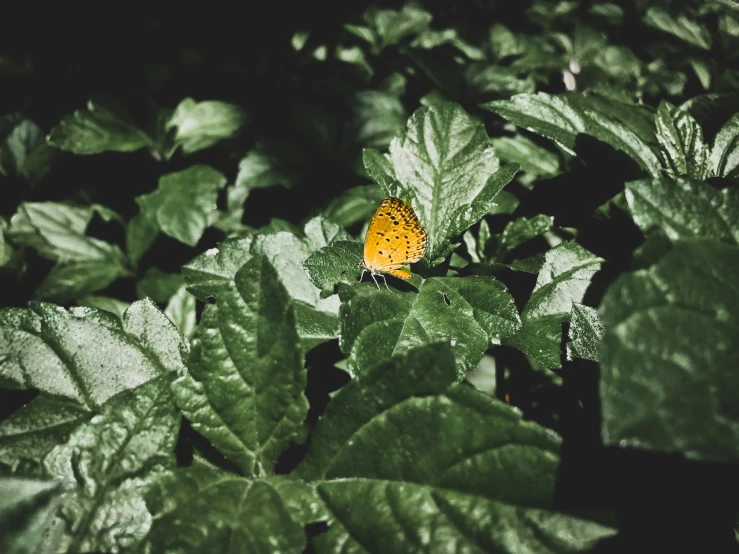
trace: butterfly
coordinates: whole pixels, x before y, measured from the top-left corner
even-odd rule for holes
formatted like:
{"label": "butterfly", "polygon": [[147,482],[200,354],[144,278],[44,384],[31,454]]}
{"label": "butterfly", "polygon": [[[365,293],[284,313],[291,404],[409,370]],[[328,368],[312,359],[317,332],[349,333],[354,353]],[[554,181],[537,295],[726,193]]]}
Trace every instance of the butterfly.
{"label": "butterfly", "polygon": [[388,274],[404,280],[411,278],[411,273],[401,268],[401,266],[419,261],[423,255],[427,244],[427,234],[410,205],[395,196],[382,201],[370,221],[365,238],[363,258],[357,266],[362,269],[361,280],[365,271],[369,272],[379,289],[375,275]]}

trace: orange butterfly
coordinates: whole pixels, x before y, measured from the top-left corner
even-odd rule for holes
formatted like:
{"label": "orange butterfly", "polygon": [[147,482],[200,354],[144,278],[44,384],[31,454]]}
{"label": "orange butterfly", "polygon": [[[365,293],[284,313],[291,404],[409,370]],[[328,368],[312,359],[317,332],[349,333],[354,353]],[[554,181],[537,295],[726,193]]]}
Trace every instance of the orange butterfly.
{"label": "orange butterfly", "polygon": [[364,256],[357,266],[362,269],[361,281],[365,271],[369,272],[379,289],[375,275],[389,274],[398,278],[406,280],[412,276],[410,272],[399,268],[405,265],[419,261],[423,255],[427,242],[427,234],[412,208],[405,202],[399,198],[391,197],[382,201],[369,223],[364,244]]}

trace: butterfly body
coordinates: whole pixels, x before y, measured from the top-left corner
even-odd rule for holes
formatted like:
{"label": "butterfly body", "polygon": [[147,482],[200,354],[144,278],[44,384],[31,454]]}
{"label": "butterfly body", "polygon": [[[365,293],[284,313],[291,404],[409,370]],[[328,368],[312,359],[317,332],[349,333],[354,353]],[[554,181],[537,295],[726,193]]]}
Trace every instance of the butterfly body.
{"label": "butterfly body", "polygon": [[398,198],[390,197],[381,202],[371,220],[365,237],[363,259],[359,262],[358,266],[372,275],[387,274],[405,280],[410,279],[412,275],[409,271],[402,269],[402,266],[419,261],[423,255],[427,242],[427,234],[410,205]]}

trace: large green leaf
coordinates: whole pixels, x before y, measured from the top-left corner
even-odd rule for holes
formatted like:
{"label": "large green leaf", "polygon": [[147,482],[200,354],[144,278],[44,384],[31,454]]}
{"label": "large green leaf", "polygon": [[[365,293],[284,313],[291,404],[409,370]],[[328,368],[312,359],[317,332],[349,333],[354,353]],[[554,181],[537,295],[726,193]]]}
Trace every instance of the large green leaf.
{"label": "large green leaf", "polygon": [[46,303],[30,303],[30,309],[6,309],[0,313],[0,382],[5,386],[39,389],[41,393],[37,398],[0,424],[0,462],[14,469],[20,464],[38,463],[43,455],[53,446],[64,440],[76,424],[100,411],[102,405],[121,391],[134,388],[162,374],[184,372],[183,356],[187,354],[188,347],[167,317],[149,299],[132,303],[121,320],[108,312],[86,308],[74,308],[67,310]]}
{"label": "large green leaf", "polygon": [[438,264],[458,245],[451,242],[495,206],[494,197],[514,176],[519,166],[511,164],[501,168],[483,124],[471,117],[456,103],[447,102],[419,108],[409,120],[407,129],[400,132],[392,141],[389,154],[384,156],[374,150],[366,150],[364,158],[367,171],[385,191],[388,196],[398,196],[410,202],[428,234],[428,244],[424,257],[433,265]]}
{"label": "large green leaf", "polygon": [[196,102],[191,98],[185,98],[178,105],[165,125],[165,129],[176,129],[174,141],[181,146],[184,153],[189,154],[211,146],[221,140],[232,137],[248,120],[246,112],[241,108],[232,104],[219,101],[210,101]]}
{"label": "large green leaf", "polygon": [[47,139],[50,144],[62,150],[66,150],[76,154],[96,154],[107,151],[114,151],[127,152],[136,150],[153,144],[152,139],[134,124],[130,120],[118,107],[111,104],[89,100],[85,110],[80,110],[64,117],[51,131]]}
{"label": "large green leaf", "polygon": [[21,477],[0,477],[0,550],[5,554],[28,554],[51,551],[44,548],[45,543],[53,548],[53,543],[47,543],[47,534],[59,505],[59,495],[60,483],[52,480],[40,480]]}
{"label": "large green leaf", "polygon": [[660,104],[655,116],[656,135],[660,145],[660,157],[666,171],[673,176],[680,176],[685,175],[699,179],[705,178],[709,173],[708,158],[709,152],[707,146],[704,142],[702,130],[697,121],[688,113],[663,100]]}
{"label": "large green leaf", "polygon": [[574,242],[565,242],[546,252],[543,264],[539,270],[536,285],[521,315],[522,327],[517,334],[504,340],[505,344],[516,347],[549,369],[560,368],[562,324],[569,321],[573,304],[581,302],[592,277],[598,271],[603,260]]}
{"label": "large green leaf", "polygon": [[337,337],[338,331],[338,314],[339,302],[337,298],[322,298],[318,289],[314,286],[303,268],[303,262],[310,257],[311,253],[335,241],[340,241],[350,236],[341,227],[321,216],[317,216],[306,223],[303,230],[304,237],[298,236],[293,232],[279,231],[256,235],[252,238],[230,239],[219,243],[217,248],[208,250],[184,266],[183,271],[190,292],[200,299],[217,298],[219,289],[232,278],[240,267],[255,255],[265,254],[277,270],[280,280],[293,299],[299,333],[306,351],[320,343]]}
{"label": "large green leaf", "polygon": [[709,165],[713,175],[724,177],[732,177],[739,180],[739,113],[733,116],[724,124],[715,137],[713,146],[710,156]]}
{"label": "large green leaf", "polygon": [[652,267],[622,276],[608,290],[600,308],[605,330],[601,351],[600,394],[602,409],[602,434],[605,444],[626,445],[666,452],[680,452],[691,458],[735,462],[739,457],[739,421],[734,400],[739,393],[739,377],[736,370],[739,359],[739,293],[735,283],[739,268],[739,250],[736,246],[706,241],[679,242]]}
{"label": "large green leaf", "polygon": [[12,218],[10,226],[6,233],[13,242],[34,248],[40,255],[52,260],[65,262],[77,260],[98,260],[123,265],[124,256],[117,246],[85,235],[86,230],[95,212],[94,207],[81,207],[53,202],[23,202]]}
{"label": "large green leaf", "polygon": [[340,346],[349,357],[348,364],[353,371],[361,375],[379,362],[413,347],[443,340],[452,345],[456,356],[458,375],[461,380],[467,372],[475,367],[489,346],[514,333],[520,328],[520,319],[512,298],[503,284],[492,277],[475,277],[463,278],[450,277],[446,278],[431,278],[418,284],[418,293],[390,291],[367,284],[350,289],[346,287],[342,293]]}
{"label": "large green leaf", "polygon": [[584,520],[551,512],[558,469],[560,441],[556,435],[532,423],[523,421],[516,410],[466,385],[451,384],[456,374],[453,348],[446,345],[428,345],[379,366],[338,393],[315,430],[315,442],[297,473],[316,480],[317,490],[330,515],[328,531],[314,541],[317,552],[376,552],[385,554],[416,551],[523,552],[583,552],[595,539],[612,534],[612,529]]}
{"label": "large green leaf", "polygon": [[219,292],[217,304],[206,308],[195,336],[188,375],[177,380],[173,386],[178,404],[195,428],[208,438],[224,455],[238,465],[246,474],[256,476],[272,473],[276,459],[294,437],[306,416],[308,406],[304,393],[306,378],[291,298],[279,280],[276,270],[264,256],[255,256],[245,264]]}
{"label": "large green leaf", "polygon": [[227,552],[231,554],[302,553],[306,540],[302,525],[293,520],[277,489],[267,480],[250,480],[201,465],[178,470],[157,480],[146,494],[146,502],[153,519],[152,528],[146,540],[144,552],[154,554],[168,552],[177,552],[183,554],[199,554],[203,552]]}
{"label": "large green leaf", "polygon": [[675,17],[665,8],[658,6],[652,6],[647,11],[643,19],[645,24],[673,35],[682,40],[690,44],[705,50],[711,50],[711,33],[703,24],[690,17],[683,15]]}
{"label": "large green leaf", "polygon": [[170,390],[170,375],[153,380],[133,390],[120,393],[107,402],[100,415],[75,430],[66,444],[55,447],[44,460],[49,475],[63,482],[65,491],[60,516],[66,525],[66,534],[62,541],[63,551],[76,552],[114,551],[134,547],[145,537],[151,526],[151,517],[142,498],[143,489],[161,470],[175,465],[174,448],[179,427],[179,421]]}
{"label": "large green leaf", "polygon": [[633,181],[626,184],[626,198],[635,222],[645,233],[656,227],[662,230],[670,239],[707,238],[739,245],[739,192],[735,189],[718,190],[701,181],[684,177],[674,180],[664,177],[659,179]]}
{"label": "large green leaf", "polygon": [[[661,172],[661,163],[653,147],[632,130],[630,126],[614,118],[612,114],[607,116],[578,102],[574,102],[567,96],[557,96],[541,92],[534,94],[519,94],[507,100],[498,100],[481,106],[498,114],[518,126],[554,140],[568,152],[575,155],[575,141],[578,134],[586,134],[610,145],[615,149],[623,151],[652,176],[659,176]],[[620,105],[621,110],[632,110],[627,105]]]}
{"label": "large green leaf", "polygon": [[296,470],[295,475],[311,481],[324,478],[334,459],[360,429],[386,410],[409,399],[441,393],[456,380],[455,359],[451,348],[446,343],[432,343],[425,346],[412,348],[380,363],[364,375],[359,376],[346,385],[330,402],[326,412],[312,435],[311,448]]}
{"label": "large green leaf", "polygon": [[226,178],[219,172],[208,166],[196,165],[182,171],[165,175],[160,178],[158,190],[135,198],[144,216],[165,234],[174,238],[190,246],[195,246],[198,242],[209,223],[209,218],[216,210],[217,192],[226,185]]}
{"label": "large green leaf", "polygon": [[91,417],[92,413],[71,401],[41,394],[29,404],[0,423],[0,465],[10,473],[32,474],[40,471],[40,464],[46,454],[56,445],[67,440],[70,434],[78,425]]}

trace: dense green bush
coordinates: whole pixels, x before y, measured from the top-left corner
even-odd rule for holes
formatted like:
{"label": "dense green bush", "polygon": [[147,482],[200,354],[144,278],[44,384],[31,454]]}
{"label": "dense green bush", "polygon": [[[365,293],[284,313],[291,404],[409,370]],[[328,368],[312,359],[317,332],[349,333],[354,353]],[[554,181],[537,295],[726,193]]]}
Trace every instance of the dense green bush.
{"label": "dense green bush", "polygon": [[[739,4],[732,0],[697,2],[528,0],[511,7],[482,0],[466,3],[436,2],[279,13],[249,23],[244,33],[227,13],[212,32],[230,37],[207,48],[180,47],[178,30],[193,31],[200,24],[153,17],[126,30],[140,42],[120,53],[77,20],[68,35],[91,38],[86,50],[39,48],[0,56],[3,97],[0,103],[0,276],[5,308],[0,309],[0,550],[10,553],[93,552],[541,552],[724,551],[736,545],[739,435]],[[366,226],[381,200],[392,195],[410,203],[428,234],[428,246],[408,281],[387,277],[388,288],[358,277]]]}

